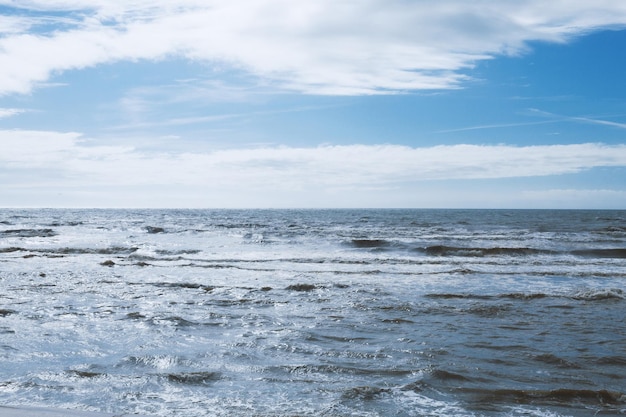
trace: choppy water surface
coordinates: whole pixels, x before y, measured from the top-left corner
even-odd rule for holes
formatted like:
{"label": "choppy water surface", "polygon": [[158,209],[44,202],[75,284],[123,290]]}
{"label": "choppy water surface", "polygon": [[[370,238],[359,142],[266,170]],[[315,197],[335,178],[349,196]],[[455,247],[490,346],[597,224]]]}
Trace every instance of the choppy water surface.
{"label": "choppy water surface", "polygon": [[626,414],[626,211],[285,210],[259,211],[1,210],[0,215],[0,404],[43,406],[159,416],[565,416],[616,415]]}

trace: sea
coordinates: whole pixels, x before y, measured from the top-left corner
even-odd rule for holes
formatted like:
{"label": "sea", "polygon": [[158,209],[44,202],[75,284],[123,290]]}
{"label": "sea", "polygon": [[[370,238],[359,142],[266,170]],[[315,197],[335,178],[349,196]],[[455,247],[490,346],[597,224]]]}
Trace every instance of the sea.
{"label": "sea", "polygon": [[626,211],[562,210],[215,210],[1,209],[0,214],[0,404],[147,416],[444,416],[626,416]]}

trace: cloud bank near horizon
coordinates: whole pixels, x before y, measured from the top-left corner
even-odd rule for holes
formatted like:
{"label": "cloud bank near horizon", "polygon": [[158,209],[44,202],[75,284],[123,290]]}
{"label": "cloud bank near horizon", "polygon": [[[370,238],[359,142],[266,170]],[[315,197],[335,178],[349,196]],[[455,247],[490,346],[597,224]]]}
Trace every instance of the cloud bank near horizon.
{"label": "cloud bank near horizon", "polygon": [[[301,147],[282,146],[217,150],[208,152],[164,152],[143,150],[129,145],[99,145],[75,132],[56,132],[0,130],[0,139],[4,147],[0,160],[4,176],[11,176],[11,181],[4,181],[8,188],[62,184],[72,186],[153,186],[182,184],[204,186],[211,188],[269,188],[285,191],[310,187],[335,188],[362,188],[437,180],[464,180],[533,177],[570,174],[601,167],[626,167],[626,145],[608,145],[597,143],[527,146],[487,145],[455,145],[424,147],[412,147],[400,145],[356,145]],[[21,176],[23,172],[38,173],[39,183],[29,183],[31,175]]]}
{"label": "cloud bank near horizon", "polygon": [[0,6],[12,7],[17,13],[0,17],[0,94],[26,94],[63,72],[123,61],[182,59],[206,64],[208,73],[240,71],[267,85],[308,94],[347,95],[386,94],[420,90],[459,88],[471,78],[465,72],[479,61],[502,55],[515,55],[525,52],[532,41],[563,42],[590,31],[626,25],[626,3],[608,0],[586,1],[582,0],[554,1],[528,0],[513,2],[446,0],[436,2],[391,0],[344,1],[321,0],[304,4],[281,0],[175,0],[34,0],[24,1],[0,0]]}

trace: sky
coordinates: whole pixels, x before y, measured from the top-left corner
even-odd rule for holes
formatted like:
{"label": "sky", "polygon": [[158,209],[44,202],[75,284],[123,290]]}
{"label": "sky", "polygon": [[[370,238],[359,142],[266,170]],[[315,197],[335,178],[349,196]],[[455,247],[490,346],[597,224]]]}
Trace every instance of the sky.
{"label": "sky", "polygon": [[626,209],[626,2],[619,0],[341,0],[0,0],[0,207],[307,208],[505,208]]}

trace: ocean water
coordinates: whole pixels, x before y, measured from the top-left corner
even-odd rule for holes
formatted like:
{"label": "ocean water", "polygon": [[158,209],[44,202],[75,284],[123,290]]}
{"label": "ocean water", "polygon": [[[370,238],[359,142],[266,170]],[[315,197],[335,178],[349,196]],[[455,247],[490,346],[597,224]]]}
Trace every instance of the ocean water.
{"label": "ocean water", "polygon": [[0,405],[47,407],[157,416],[601,416],[626,414],[626,211],[424,210],[0,210]]}

